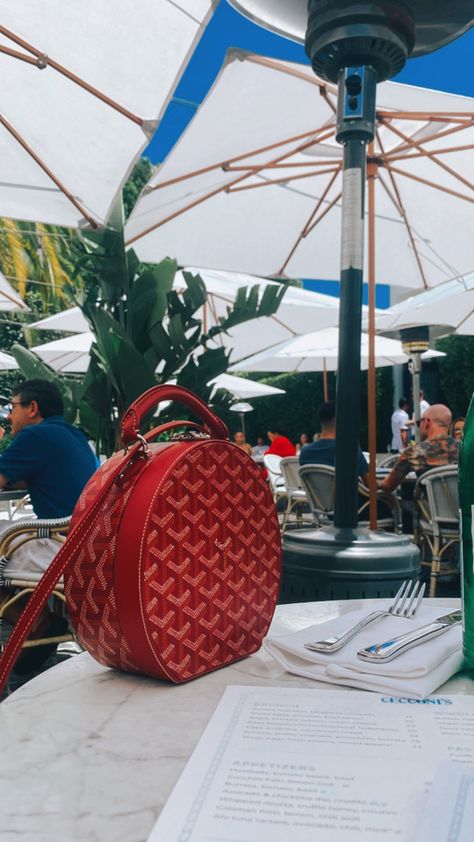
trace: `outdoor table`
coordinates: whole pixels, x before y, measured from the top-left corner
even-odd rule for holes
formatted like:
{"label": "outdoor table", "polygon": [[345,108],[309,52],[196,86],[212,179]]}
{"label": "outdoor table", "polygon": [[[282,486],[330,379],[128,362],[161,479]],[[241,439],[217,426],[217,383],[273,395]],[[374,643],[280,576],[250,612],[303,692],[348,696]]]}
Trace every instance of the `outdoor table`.
{"label": "outdoor table", "polygon": [[[260,652],[243,661],[183,685],[176,686],[152,679],[110,670],[99,665],[85,652],[43,673],[17,690],[0,705],[0,745],[2,792],[2,842],[48,842],[52,839],[64,839],[73,842],[87,838],[99,842],[134,842],[145,840],[228,684],[292,687],[309,687],[332,691],[346,688],[320,683],[288,674],[265,652]],[[324,622],[356,608],[373,606],[377,600],[349,601],[279,605],[271,629],[275,634],[296,631],[313,623]],[[474,693],[474,683],[467,673],[459,673],[437,691],[441,694]],[[438,600],[429,601],[458,608],[458,599]]]}

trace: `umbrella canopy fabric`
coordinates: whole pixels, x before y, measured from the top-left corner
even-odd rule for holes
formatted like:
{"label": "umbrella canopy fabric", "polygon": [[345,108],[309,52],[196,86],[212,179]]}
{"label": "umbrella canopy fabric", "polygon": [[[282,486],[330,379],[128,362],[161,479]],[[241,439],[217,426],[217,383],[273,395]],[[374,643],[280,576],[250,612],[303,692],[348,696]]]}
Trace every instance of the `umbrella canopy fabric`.
{"label": "umbrella canopy fabric", "polygon": [[1,214],[12,218],[33,220],[73,227],[85,224],[102,225],[107,221],[114,200],[134,161],[148,142],[165,108],[188,55],[201,31],[213,0],[173,3],[163,0],[117,0],[112,4],[106,0],[83,0],[79,3],[50,0],[46,3],[5,0],[2,4],[0,35],[0,71],[3,81],[1,98],[2,154],[0,158]]}
{"label": "umbrella canopy fabric", "polygon": [[445,327],[450,329],[445,332],[454,332],[461,335],[474,335],[474,273],[463,277],[454,279],[435,288],[411,297],[401,302],[388,310],[379,313],[376,319],[376,329],[381,333],[397,331],[403,328],[420,326]]}
{"label": "umbrella canopy fabric", "polygon": [[18,365],[14,357],[4,352],[0,352],[0,371],[9,371],[18,369]]}
{"label": "umbrella canopy fabric", "polygon": [[[265,275],[284,274],[290,277],[335,278],[339,276],[341,214],[342,148],[335,140],[336,89],[314,77],[312,68],[235,52],[230,55],[216,82],[185,133],[145,189],[128,222],[125,236],[143,261],[154,261],[169,253],[183,263]],[[377,130],[370,164],[376,183],[376,223],[376,282],[417,289],[425,289],[471,269],[470,239],[474,224],[474,128],[473,123],[474,99],[387,82],[378,86]]]}
{"label": "umbrella canopy fabric", "polygon": [[80,308],[76,306],[66,310],[46,317],[35,322],[30,323],[29,327],[38,330],[51,330],[62,331],[72,333],[83,333],[89,331],[89,325]]}
{"label": "umbrella canopy fabric", "polygon": [[[331,328],[301,336],[280,345],[267,352],[254,355],[231,367],[231,371],[295,372],[336,371],[338,366],[338,329]],[[407,363],[408,357],[403,353],[401,342],[377,335],[375,342],[376,367]],[[368,365],[368,335],[363,332],[361,344],[361,368],[366,369]],[[441,352],[431,350],[422,355],[423,359],[446,355]]]}
{"label": "umbrella canopy fabric", "polygon": [[231,375],[226,373],[220,375],[212,380],[208,385],[212,383],[218,388],[223,388],[230,392],[236,397],[241,400],[247,400],[260,397],[266,397],[278,394],[285,394],[284,390],[251,380],[251,379]]}
{"label": "umbrella canopy fabric", "polygon": [[91,332],[86,332],[53,341],[31,348],[44,362],[56,371],[67,373],[85,373],[88,368],[90,360],[89,352],[95,337]]}
{"label": "umbrella canopy fabric", "polygon": [[[283,300],[277,312],[272,316],[250,321],[232,328],[227,335],[221,335],[217,340],[232,350],[231,359],[236,361],[241,357],[254,353],[308,331],[336,325],[338,321],[339,305],[338,299],[328,296],[294,287],[288,287]],[[206,286],[208,297],[205,313],[199,312],[197,316],[203,318],[208,329],[226,314],[226,309],[234,303],[239,288],[260,285],[260,297],[266,286],[276,283],[248,275],[204,270],[192,268],[187,271],[200,274]],[[84,332],[89,330],[89,326],[79,308],[75,307],[36,322],[29,326],[39,329],[58,330]],[[186,288],[182,273],[178,271],[174,284],[174,289],[180,291]]]}
{"label": "umbrella canopy fabric", "polygon": [[9,312],[21,311],[28,312],[29,308],[23,301],[17,292],[12,287],[3,274],[0,271],[0,311]]}

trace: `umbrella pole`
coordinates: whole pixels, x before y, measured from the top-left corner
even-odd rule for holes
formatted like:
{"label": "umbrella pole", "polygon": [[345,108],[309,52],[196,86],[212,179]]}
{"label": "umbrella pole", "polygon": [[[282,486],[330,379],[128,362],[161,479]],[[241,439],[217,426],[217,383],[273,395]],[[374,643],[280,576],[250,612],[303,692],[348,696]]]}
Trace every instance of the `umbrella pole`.
{"label": "umbrella pole", "polygon": [[327,368],[326,357],[323,357],[323,394],[324,400],[326,403],[329,399],[328,394],[328,379]]}
{"label": "umbrella pole", "polygon": [[369,499],[370,529],[377,530],[377,492],[376,469],[376,382],[375,359],[375,181],[377,169],[373,161],[374,151],[374,145],[371,141],[368,150],[369,155],[367,172],[368,180],[368,217],[369,221],[368,238],[369,253],[368,258],[369,313],[368,336],[369,345],[368,366],[368,438],[369,460]]}
{"label": "umbrella pole", "polygon": [[371,66],[345,68],[339,72],[338,89],[338,121],[336,138],[344,148],[342,214],[340,317],[337,389],[336,394],[336,480],[334,524],[338,530],[355,530],[358,525],[358,458],[360,419],[360,357],[362,301],[366,145],[373,137],[375,118],[376,74]]}
{"label": "umbrella pole", "polygon": [[420,382],[421,360],[421,354],[418,352],[414,352],[412,359],[412,378],[413,392],[414,412],[415,428],[414,426],[415,439],[416,443],[420,441],[420,431],[419,427],[420,415]]}

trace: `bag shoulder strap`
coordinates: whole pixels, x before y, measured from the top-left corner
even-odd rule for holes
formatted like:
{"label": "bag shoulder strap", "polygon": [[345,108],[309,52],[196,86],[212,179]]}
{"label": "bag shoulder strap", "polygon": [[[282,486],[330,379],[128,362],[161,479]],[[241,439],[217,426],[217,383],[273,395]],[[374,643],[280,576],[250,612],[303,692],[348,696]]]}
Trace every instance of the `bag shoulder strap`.
{"label": "bag shoulder strap", "polygon": [[110,473],[92,506],[87,508],[68,535],[67,540],[58,552],[45,572],[29,599],[10,636],[4,651],[0,658],[0,694],[8,679],[11,670],[30,630],[57,583],[94,526],[100,514],[102,505],[110,490],[118,478],[140,457],[142,448],[141,443],[136,443],[117,464]]}

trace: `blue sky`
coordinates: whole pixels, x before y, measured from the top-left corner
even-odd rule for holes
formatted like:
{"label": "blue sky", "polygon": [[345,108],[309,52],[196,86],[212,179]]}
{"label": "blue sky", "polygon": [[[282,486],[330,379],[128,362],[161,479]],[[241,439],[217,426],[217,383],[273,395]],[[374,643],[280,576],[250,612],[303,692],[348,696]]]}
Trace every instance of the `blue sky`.
{"label": "blue sky", "polygon": [[[221,0],[195,52],[155,135],[145,153],[155,165],[163,160],[191,119],[219,71],[228,48],[237,47],[272,57],[309,64],[303,46],[273,34],[255,25],[234,10],[225,0]],[[395,79],[401,82],[474,97],[474,78],[472,59],[474,52],[474,28],[452,44],[428,56],[408,61],[404,69]],[[316,287],[320,290],[332,294],[338,294],[338,283],[325,283]],[[378,296],[377,306],[388,306],[387,293],[380,289]]]}

